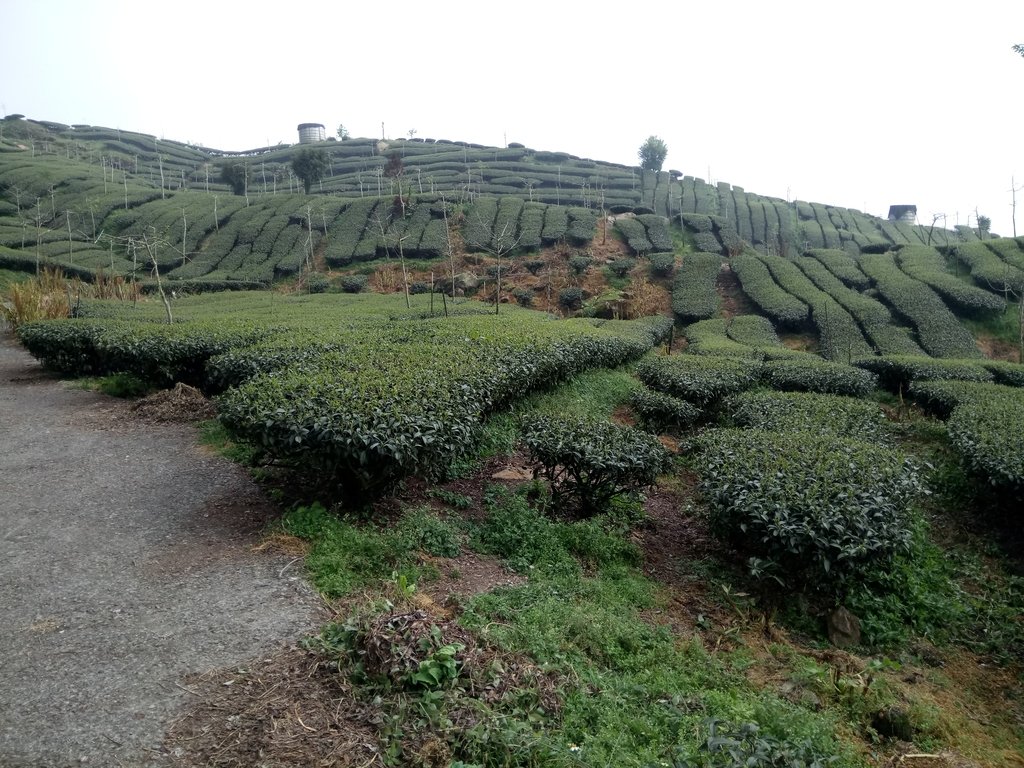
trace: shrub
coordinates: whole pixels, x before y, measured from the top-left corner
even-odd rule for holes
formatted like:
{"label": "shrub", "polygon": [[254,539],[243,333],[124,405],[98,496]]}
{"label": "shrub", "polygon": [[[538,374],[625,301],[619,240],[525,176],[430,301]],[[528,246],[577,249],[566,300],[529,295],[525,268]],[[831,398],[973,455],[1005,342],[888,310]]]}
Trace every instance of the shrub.
{"label": "shrub", "polygon": [[548,264],[544,259],[529,259],[524,262],[524,265],[531,274],[536,275]]}
{"label": "shrub", "polygon": [[672,292],[672,309],[682,322],[688,323],[712,317],[718,310],[720,298],[716,290],[716,283],[722,264],[722,259],[715,254],[699,252],[685,255],[674,280]]}
{"label": "shrub", "polygon": [[543,243],[550,245],[565,237],[568,225],[568,219],[569,213],[567,208],[557,205],[548,205],[545,211],[544,220],[541,237]]}
{"label": "shrub", "polygon": [[844,359],[869,354],[873,351],[852,316],[834,299],[820,289],[789,259],[761,254],[760,258],[782,289],[811,307],[811,317],[819,332],[821,353],[826,359]]}
{"label": "shrub", "polygon": [[712,221],[710,217],[704,214],[692,213],[682,213],[681,220],[683,225],[688,231],[696,233],[701,232],[711,233],[713,229]]}
{"label": "shrub", "polygon": [[668,220],[662,216],[646,214],[637,216],[637,221],[641,223],[646,229],[646,237],[652,246],[651,250],[655,252],[661,252],[672,251],[674,246],[672,240],[668,227]]}
{"label": "shrub", "polygon": [[969,268],[971,276],[980,285],[991,287],[998,291],[1008,290],[1018,292],[1024,289],[1024,271],[1004,261],[984,242],[969,242],[958,244],[949,250],[956,264],[963,263]]}
{"label": "shrub", "polygon": [[780,325],[794,327],[802,326],[808,318],[808,308],[806,304],[780,287],[772,276],[767,267],[758,257],[750,255],[740,255],[733,258],[732,265],[744,291],[767,315]]}
{"label": "shrub", "polygon": [[926,352],[935,357],[956,358],[978,358],[982,357],[971,335],[929,286],[904,274],[896,265],[890,255],[884,254],[877,255],[865,254],[859,262],[863,271],[874,280],[878,290],[890,305],[914,325],[921,343]]}
{"label": "shrub", "polygon": [[519,305],[525,308],[531,307],[534,297],[533,291],[528,289],[518,288],[513,291],[513,295]]}
{"label": "shrub", "polygon": [[646,387],[640,387],[631,394],[629,403],[642,426],[646,429],[679,433],[699,421],[702,416],[702,411],[688,402],[664,393],[655,391]]}
{"label": "shrub", "polygon": [[954,409],[947,425],[951,444],[971,470],[999,492],[1018,500],[1024,497],[1024,452],[1021,447],[1024,430],[1024,399],[1017,390],[999,395],[971,398]]}
{"label": "shrub", "polygon": [[964,311],[980,315],[999,312],[1005,307],[1003,298],[981,288],[966,284],[947,271],[945,259],[935,248],[924,246],[905,246],[897,252],[896,259],[900,267],[907,275],[928,285],[947,301]]}
{"label": "shrub", "polygon": [[685,334],[688,344],[687,351],[691,354],[762,359],[763,355],[760,351],[732,339],[727,334],[725,319],[713,318],[694,323],[686,327]]}
{"label": "shrub", "polygon": [[759,349],[768,348],[784,348],[770,320],[760,315],[736,315],[728,323],[726,329],[727,335],[736,342]]}
{"label": "shrub", "polygon": [[724,255],[726,251],[724,246],[712,232],[698,232],[693,235],[693,241],[696,251]]}
{"label": "shrub", "polygon": [[650,259],[651,271],[654,276],[659,277],[669,277],[675,268],[675,256],[671,253],[657,253],[651,255]]}
{"label": "shrub", "polygon": [[931,380],[953,380],[982,382],[992,380],[993,374],[986,369],[981,361],[969,360],[940,359],[912,356],[883,356],[857,359],[853,361],[853,365],[875,373],[878,377],[880,387],[894,393],[905,392],[912,382]]}
{"label": "shrub", "polygon": [[650,357],[641,361],[636,370],[636,376],[650,388],[682,399],[701,407],[710,404],[724,396],[750,388],[757,382],[760,373],[761,363],[755,360],[689,355],[676,355],[672,356]]}
{"label": "shrub", "polygon": [[581,288],[575,286],[571,286],[560,291],[559,298],[559,304],[567,309],[574,311],[581,307],[583,299],[583,292]]}
{"label": "shrub", "polygon": [[409,293],[413,295],[418,295],[425,294],[430,292],[430,285],[424,281],[413,281],[409,287]]}
{"label": "shrub", "polygon": [[636,266],[636,260],[631,258],[621,258],[613,261],[608,264],[608,267],[616,277],[623,278]]}
{"label": "shrub", "polygon": [[647,254],[653,250],[653,246],[647,236],[647,231],[642,223],[635,217],[626,216],[617,218],[614,225],[616,230],[622,235],[630,249],[637,254]]}
{"label": "shrub", "polygon": [[881,408],[874,402],[837,395],[798,392],[748,391],[734,395],[725,401],[723,409],[736,426],[773,431],[792,430],[820,431],[865,440],[874,440],[882,438],[886,421]]}
{"label": "shrub", "polygon": [[702,490],[710,509],[713,533],[751,554],[749,563],[754,576],[773,579],[790,587],[818,590],[841,599],[849,585],[888,565],[895,554],[910,551],[913,502],[923,491],[915,465],[898,451],[877,445],[814,431],[713,430],[694,441]]}
{"label": "shrub", "polygon": [[1013,394],[1013,389],[997,384],[969,381],[941,380],[920,380],[912,382],[906,391],[912,400],[919,404],[925,412],[944,420],[949,418],[954,410],[961,405],[976,400]]}
{"label": "shrub", "polygon": [[583,418],[558,418],[538,415],[523,421],[524,442],[531,459],[551,482],[553,501],[557,507],[581,517],[588,517],[605,510],[613,496],[638,491],[654,483],[658,475],[668,469],[671,455],[654,436],[640,430]]}
{"label": "shrub", "polygon": [[580,246],[590,243],[595,235],[598,213],[592,209],[573,207],[568,210],[568,218],[565,236],[574,244]]}
{"label": "shrub", "polygon": [[368,283],[368,279],[366,275],[358,274],[342,276],[341,283],[342,290],[348,293],[359,293],[363,291]]}
{"label": "shrub", "polygon": [[331,283],[325,274],[315,272],[307,275],[305,283],[307,291],[312,294],[322,293],[326,293]]}
{"label": "shrub", "polygon": [[568,260],[568,265],[573,273],[578,276],[584,274],[589,268],[594,260],[591,257],[580,254],[572,255]]}
{"label": "shrub", "polygon": [[810,357],[797,359],[786,359],[766,361],[762,370],[762,381],[774,389],[786,391],[801,391],[856,396],[863,396],[873,391],[876,385],[876,377],[868,371],[856,367],[825,361],[817,358]]}

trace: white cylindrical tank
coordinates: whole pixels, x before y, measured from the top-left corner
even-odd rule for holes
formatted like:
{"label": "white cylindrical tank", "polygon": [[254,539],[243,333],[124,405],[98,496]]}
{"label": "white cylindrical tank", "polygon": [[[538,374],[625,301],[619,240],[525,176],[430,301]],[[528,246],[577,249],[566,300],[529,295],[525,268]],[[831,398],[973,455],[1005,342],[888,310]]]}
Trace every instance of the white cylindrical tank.
{"label": "white cylindrical tank", "polygon": [[297,126],[299,134],[299,144],[307,144],[326,141],[326,136],[325,125],[317,123],[302,123]]}

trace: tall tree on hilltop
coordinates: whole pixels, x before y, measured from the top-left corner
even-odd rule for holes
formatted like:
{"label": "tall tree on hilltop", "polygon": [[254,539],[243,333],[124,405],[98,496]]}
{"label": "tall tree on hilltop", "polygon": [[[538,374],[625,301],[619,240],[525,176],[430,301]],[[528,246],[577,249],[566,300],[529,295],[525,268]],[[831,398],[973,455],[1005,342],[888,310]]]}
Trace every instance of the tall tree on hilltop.
{"label": "tall tree on hilltop", "polygon": [[640,167],[645,170],[660,171],[667,155],[667,144],[659,137],[652,135],[641,145],[638,151],[638,157],[640,161]]}
{"label": "tall tree on hilltop", "polygon": [[292,168],[296,176],[303,181],[305,194],[310,194],[312,184],[321,180],[328,168],[328,161],[324,152],[319,149],[308,148],[300,150],[292,160]]}

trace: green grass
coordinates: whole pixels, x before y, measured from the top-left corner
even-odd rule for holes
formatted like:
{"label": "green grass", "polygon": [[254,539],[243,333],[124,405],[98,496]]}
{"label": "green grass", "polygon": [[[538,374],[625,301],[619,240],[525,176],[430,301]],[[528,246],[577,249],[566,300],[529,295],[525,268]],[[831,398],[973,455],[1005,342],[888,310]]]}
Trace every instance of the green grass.
{"label": "green grass", "polygon": [[975,337],[987,336],[998,341],[1017,347],[1020,341],[1020,319],[1019,307],[1015,304],[1010,304],[1006,310],[991,317],[976,319],[967,318],[961,320]]}
{"label": "green grass", "polygon": [[280,525],[284,532],[311,542],[311,548],[305,562],[313,584],[325,596],[333,598],[344,597],[361,588],[379,587],[381,582],[389,579],[410,585],[436,578],[436,568],[420,563],[416,553],[422,552],[437,557],[454,557],[460,553],[462,536],[456,527],[425,508],[409,509],[396,525],[388,528],[377,528],[368,524],[362,525],[337,517],[321,505],[315,504],[294,508],[282,518]]}
{"label": "green grass", "polygon": [[466,475],[482,460],[497,455],[511,453],[520,437],[519,422],[521,416],[533,413],[548,415],[585,416],[601,419],[610,419],[615,410],[629,401],[630,395],[642,386],[626,368],[614,369],[600,369],[584,372],[550,390],[533,394],[519,403],[511,410],[493,414],[482,427],[477,449],[471,456],[459,461],[452,467],[451,475],[457,477]]}
{"label": "green grass", "polygon": [[14,284],[26,282],[34,276],[30,273],[5,269],[0,269],[0,292],[4,291]]}
{"label": "green grass", "polygon": [[[533,690],[526,685],[496,703],[475,703],[475,727],[459,728],[447,718],[477,696],[461,671],[449,670],[455,679],[437,688],[410,688],[396,695],[390,683],[364,679],[353,648],[358,634],[395,606],[373,601],[343,624],[329,625],[314,645],[349,660],[345,669],[357,686],[354,694],[373,701],[387,726],[380,734],[394,765],[401,761],[409,737],[427,733],[450,744],[453,759],[469,764],[569,766],[592,765],[643,766],[694,757],[704,740],[705,723],[710,717],[738,723],[756,722],[767,737],[809,743],[817,756],[838,756],[837,766],[862,766],[853,749],[836,740],[838,723],[833,714],[814,712],[756,689],[742,673],[751,662],[744,653],[711,655],[697,638],[682,639],[645,619],[640,613],[664,606],[659,586],[639,572],[637,547],[607,526],[609,519],[572,523],[556,522],[543,515],[544,496],[536,499],[528,492],[491,489],[485,519],[471,526],[469,541],[478,552],[496,554],[530,577],[524,585],[500,588],[468,602],[459,622],[507,660],[525,658],[557,685],[558,709],[539,708]],[[409,512],[395,529],[383,529],[339,520],[317,505],[292,510],[283,520],[283,530],[313,542],[307,565],[318,588],[328,596],[344,595],[385,582],[400,585],[407,596],[424,575],[414,561],[425,545],[409,532],[436,529],[436,523],[422,524],[430,514],[422,510]],[[435,646],[442,644],[440,625]]]}
{"label": "green grass", "polygon": [[247,444],[234,441],[223,425],[216,419],[201,422],[198,426],[200,435],[200,442],[220,455],[228,459],[244,466],[250,467],[254,466],[259,456],[259,450],[255,447]]}
{"label": "green grass", "polygon": [[115,373],[106,376],[92,377],[83,377],[74,380],[73,386],[78,389],[100,392],[109,396],[128,399],[141,397],[149,393],[152,389],[151,385],[137,376],[127,373]]}

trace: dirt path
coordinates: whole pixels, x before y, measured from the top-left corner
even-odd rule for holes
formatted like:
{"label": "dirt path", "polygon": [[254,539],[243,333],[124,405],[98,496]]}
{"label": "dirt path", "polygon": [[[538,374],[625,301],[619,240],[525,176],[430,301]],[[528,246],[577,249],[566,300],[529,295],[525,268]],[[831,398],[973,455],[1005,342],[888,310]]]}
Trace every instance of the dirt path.
{"label": "dirt path", "polygon": [[192,428],[141,423],[129,414],[124,402],[80,390],[44,376],[32,358],[5,336],[0,338],[0,766],[142,766],[166,764],[160,741],[167,726],[187,709],[191,696],[179,682],[185,674],[238,664],[292,642],[320,621],[318,601],[300,575],[301,565],[288,558],[251,551],[273,507],[240,469],[198,447]]}

